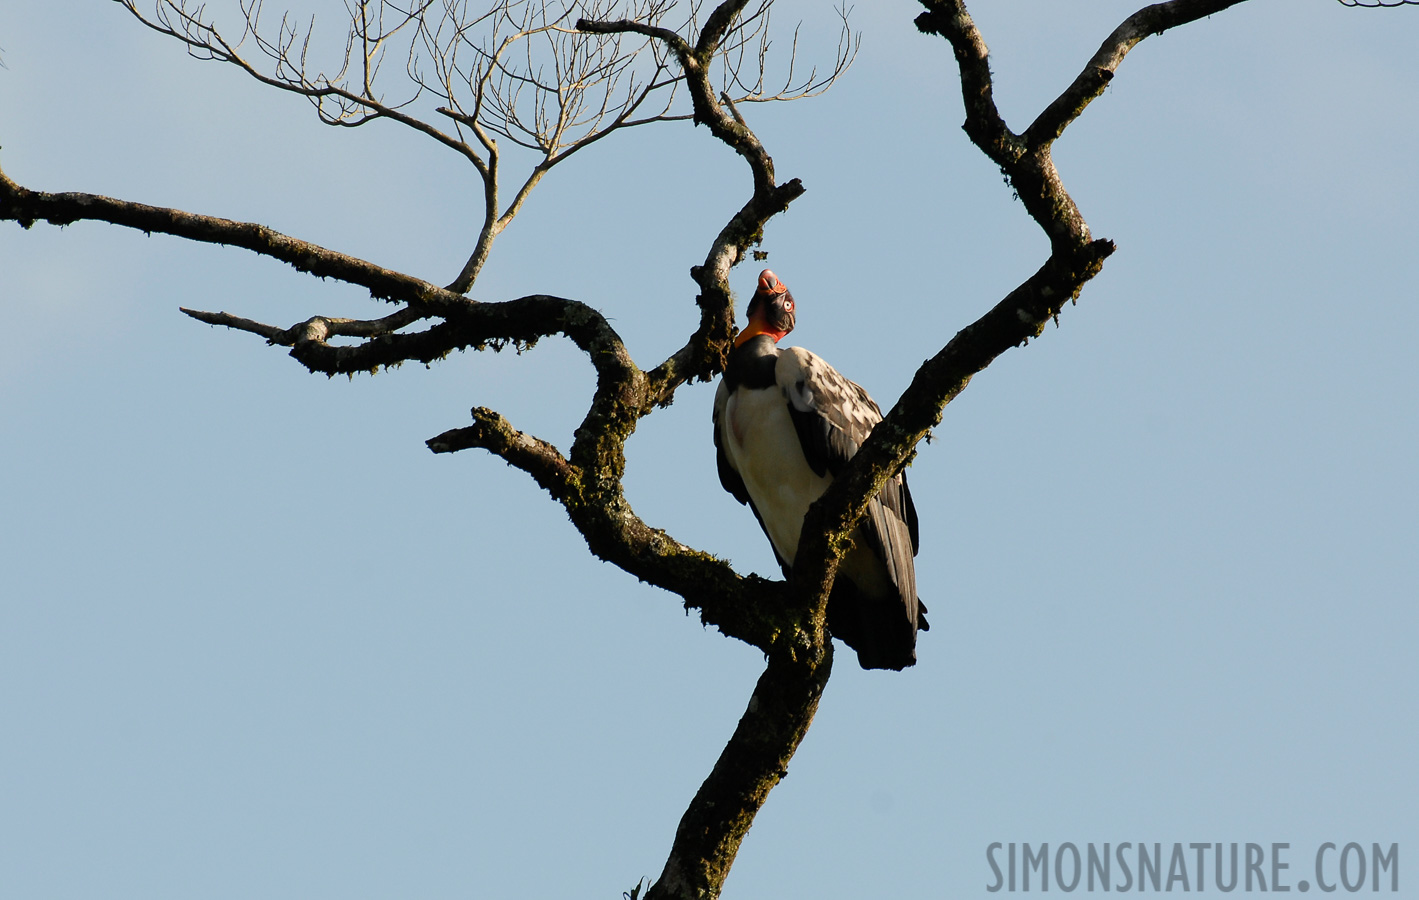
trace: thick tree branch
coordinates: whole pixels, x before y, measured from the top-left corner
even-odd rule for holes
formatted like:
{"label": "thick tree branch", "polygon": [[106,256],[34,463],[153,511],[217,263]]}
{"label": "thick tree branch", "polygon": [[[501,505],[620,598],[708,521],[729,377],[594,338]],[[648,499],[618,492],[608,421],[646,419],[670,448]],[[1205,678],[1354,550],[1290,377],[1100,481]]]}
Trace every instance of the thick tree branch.
{"label": "thick tree branch", "polygon": [[958,64],[966,118],[963,128],[974,143],[1003,170],[1028,212],[1047,233],[1055,252],[1068,252],[1091,241],[1088,225],[1063,186],[1049,150],[1066,126],[1104,89],[1123,56],[1144,37],[1233,6],[1244,0],[1175,0],[1150,6],[1129,17],[1109,38],[1074,83],[1040,115],[1025,135],[1017,135],[1008,128],[995,105],[986,43],[961,0],[921,0],[927,11],[914,20],[920,32],[942,36],[950,43]]}
{"label": "thick tree branch", "polygon": [[554,446],[547,442],[517,430],[500,414],[488,408],[478,407],[471,410],[474,425],[445,432],[425,442],[434,453],[447,453],[470,448],[483,448],[505,460],[509,464],[529,474],[539,485],[560,502],[566,503],[576,493],[579,474]]}
{"label": "thick tree branch", "polygon": [[[649,583],[681,595],[687,609],[699,608],[703,622],[792,664],[813,654],[804,652],[814,644],[814,630],[787,601],[786,584],[738,575],[726,562],[680,543],[664,532],[650,527],[634,513],[616,485],[597,484],[583,469],[565,458],[549,443],[515,429],[497,412],[482,407],[471,410],[474,425],[445,432],[426,442],[435,454],[481,447],[531,475],[539,485],[564,506],[592,553]],[[821,626],[815,632],[821,645]]]}
{"label": "thick tree branch", "polygon": [[771,789],[786,775],[788,765],[812,721],[832,667],[832,646],[825,640],[818,655],[796,661],[772,654],[734,733],[679,824],[672,848],[661,875],[646,895],[647,900],[678,898],[710,898],[718,896],[744,837]]}
{"label": "thick tree branch", "polygon": [[[598,375],[598,393],[614,393],[622,386],[633,387],[642,377],[618,334],[598,311],[578,301],[547,295],[531,295],[513,300],[493,303],[471,302],[456,314],[444,314],[442,321],[421,332],[399,334],[394,331],[427,317],[427,313],[412,307],[378,320],[354,320],[317,316],[285,329],[226,314],[182,309],[187,314],[204,322],[259,334],[273,344],[292,347],[292,355],[312,371],[329,375],[365,372],[410,361],[428,363],[444,358],[456,350],[500,348],[509,344],[528,348],[544,337],[563,334],[587,355]],[[365,343],[338,347],[324,342],[333,336],[367,337]]]}
{"label": "thick tree branch", "polygon": [[1090,238],[1084,219],[1063,187],[1050,156],[1048,144],[1032,149],[1006,125],[995,104],[986,43],[961,0],[921,0],[928,11],[914,21],[921,32],[943,36],[950,44],[957,61],[966,117],[963,128],[972,141],[1001,168],[1030,214],[1046,232],[1057,251],[1086,243]]}
{"label": "thick tree branch", "polygon": [[699,325],[686,344],[648,374],[653,402],[659,405],[669,404],[678,386],[692,379],[707,381],[723,370],[735,331],[733,301],[728,282],[731,268],[745,257],[749,247],[761,240],[763,228],[772,217],[786,210],[792,201],[803,194],[805,188],[797,178],[763,193],[757,192],[731,219],[716,237],[703,265],[694,267],[690,273],[702,288],[696,302],[701,312]]}
{"label": "thick tree branch", "polygon": [[61,226],[84,220],[102,221],[151,233],[158,232],[201,242],[235,246],[285,262],[302,272],[364,286],[375,298],[416,304],[432,312],[453,313],[470,308],[474,301],[427,282],[309,242],[288,236],[264,225],[190,213],[178,209],[158,207],[87,193],[49,193],[32,191],[18,185],[0,170],[0,219],[15,221],[27,229],[38,220]]}
{"label": "thick tree branch", "polygon": [[696,54],[706,60],[712,58],[719,48],[735,19],[740,16],[748,4],[748,0],[723,0],[710,14],[706,19],[695,48]]}
{"label": "thick tree branch", "polygon": [[1095,99],[1102,94],[1128,52],[1141,41],[1147,37],[1222,11],[1246,0],[1172,0],[1147,7],[1132,14],[1110,34],[1071,85],[1041,113],[1025,132],[1024,139],[1028,146],[1035,147],[1052,142],[1061,136],[1066,127]]}
{"label": "thick tree branch", "polygon": [[632,33],[662,41],[674,52],[677,57],[682,58],[691,52],[689,44],[676,32],[670,29],[635,20],[625,19],[610,21],[596,21],[583,18],[578,20],[576,26],[579,31],[596,34]]}
{"label": "thick tree branch", "polygon": [[179,307],[180,312],[205,323],[253,333],[266,338],[273,345],[291,346],[303,342],[322,343],[332,336],[375,337],[389,334],[427,317],[427,313],[408,307],[380,319],[368,320],[315,316],[288,329],[282,329],[223,312],[213,313]]}
{"label": "thick tree branch", "polygon": [[728,563],[679,542],[663,531],[649,526],[633,512],[617,485],[597,484],[583,469],[561,456],[549,443],[515,430],[502,416],[492,410],[474,408],[474,425],[448,431],[426,442],[436,454],[482,447],[530,475],[564,507],[593,554],[649,583],[682,596],[686,609],[699,609],[701,621],[766,652],[794,660],[813,655],[815,642],[821,643],[821,630],[790,604],[785,583],[737,574]]}
{"label": "thick tree branch", "polygon": [[879,492],[887,479],[903,468],[915,452],[915,447],[941,419],[945,406],[967,386],[971,378],[1007,350],[1040,335],[1044,328],[1099,270],[1115,248],[1111,241],[1099,240],[1073,254],[1054,254],[1044,266],[975,322],[960,331],[943,349],[921,366],[903,395],[820,499],[810,509],[805,521],[793,575],[798,597],[817,606],[825,605],[846,536],[865,511],[868,500]]}
{"label": "thick tree branch", "polygon": [[963,128],[972,141],[993,161],[1002,166],[1012,163],[1025,151],[1021,139],[1008,129],[994,101],[988,49],[983,37],[966,9],[963,0],[922,0],[928,11],[918,16],[914,23],[921,32],[943,36],[949,41],[957,61],[966,117]]}
{"label": "thick tree branch", "polygon": [[692,100],[695,123],[707,125],[714,136],[730,146],[748,161],[754,174],[755,194],[772,190],[774,186],[773,163],[754,133],[724,109],[710,80],[710,65],[725,33],[748,0],[727,0],[712,11],[696,46],[691,47],[688,41],[673,32],[626,20],[611,22],[582,19],[577,22],[578,31],[597,34],[628,32],[643,34],[664,41],[680,62]]}

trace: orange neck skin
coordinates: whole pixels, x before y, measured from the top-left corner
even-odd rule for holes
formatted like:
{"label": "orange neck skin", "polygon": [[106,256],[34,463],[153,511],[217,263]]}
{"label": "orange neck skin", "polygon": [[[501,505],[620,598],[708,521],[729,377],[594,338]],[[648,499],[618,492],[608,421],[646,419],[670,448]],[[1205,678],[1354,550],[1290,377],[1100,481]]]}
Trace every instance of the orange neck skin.
{"label": "orange neck skin", "polygon": [[735,337],[734,346],[737,348],[750,339],[759,335],[769,335],[776,343],[784,337],[789,332],[771,330],[762,320],[753,320]]}

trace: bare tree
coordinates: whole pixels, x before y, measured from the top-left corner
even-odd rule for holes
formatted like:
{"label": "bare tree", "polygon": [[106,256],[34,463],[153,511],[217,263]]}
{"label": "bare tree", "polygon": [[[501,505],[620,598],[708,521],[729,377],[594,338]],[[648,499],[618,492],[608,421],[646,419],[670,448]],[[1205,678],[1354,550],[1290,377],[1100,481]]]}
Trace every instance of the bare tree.
{"label": "bare tree", "polygon": [[[968,136],[1002,172],[1051,245],[1040,267],[918,369],[910,387],[806,520],[792,584],[741,575],[710,552],[690,547],[639,518],[624,496],[625,443],[641,419],[670,403],[685,382],[711,379],[721,370],[735,330],[729,272],[748,257],[767,224],[805,191],[797,178],[779,182],[772,159],[740,110],[743,104],[804,98],[826,89],[850,66],[857,45],[844,11],[840,42],[829,66],[802,72],[795,40],[782,64],[771,55],[770,0],[727,0],[711,8],[662,0],[506,0],[484,11],[459,0],[347,0],[348,28],[334,68],[321,68],[321,33],[286,13],[270,28],[261,0],[240,0],[239,31],[226,31],[201,7],[182,0],[158,0],[150,13],[134,0],[116,0],[148,27],[183,42],[194,56],[235,66],[263,84],[307,98],[323,122],[349,128],[384,118],[423,134],[467,160],[480,177],[481,220],[467,258],[444,286],[251,224],[95,195],[29,191],[0,171],[0,216],[23,225],[93,220],[251,250],[313,275],[359,285],[398,308],[386,315],[360,320],[315,314],[285,328],[222,312],[184,310],[198,320],[254,334],[284,348],[311,372],[354,374],[414,361],[431,363],[459,350],[522,346],[561,333],[586,354],[596,373],[595,393],[568,453],[518,428],[495,409],[475,408],[470,423],[427,440],[436,454],[480,447],[528,474],[562,506],[594,555],[674,594],[712,626],[763,651],[768,661],[738,726],[685,814],[651,897],[717,897],[745,833],[806,733],[831,670],[833,653],[824,614],[847,534],[886,480],[905,466],[951,400],[999,355],[1042,334],[1115,251],[1111,241],[1094,237],[1053,163],[1052,146],[1110,83],[1126,54],[1144,38],[1223,11],[1244,0],[1172,0],[1140,9],[1109,34],[1075,79],[1021,131],[1011,130],[995,106],[986,42],[960,0],[926,0],[916,27],[949,43],[959,68]],[[751,179],[742,205],[719,229],[692,267],[700,322],[679,350],[648,368],[637,363],[602,313],[578,301],[539,293],[490,304],[468,298],[498,238],[551,168],[616,131],[671,120],[692,120],[745,160]]]}

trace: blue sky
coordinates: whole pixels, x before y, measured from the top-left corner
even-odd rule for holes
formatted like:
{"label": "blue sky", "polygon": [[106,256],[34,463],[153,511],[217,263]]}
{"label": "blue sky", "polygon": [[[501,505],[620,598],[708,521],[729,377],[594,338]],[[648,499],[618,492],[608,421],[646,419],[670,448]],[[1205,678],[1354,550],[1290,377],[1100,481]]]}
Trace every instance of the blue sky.
{"label": "blue sky", "polygon": [[[1415,332],[1419,10],[1351,11],[1330,0],[1257,1],[1143,43],[1055,151],[1062,175],[1095,232],[1120,247],[1055,330],[996,361],[954,404],[909,473],[922,521],[919,591],[933,612],[914,671],[867,674],[842,655],[811,732],[744,843],[726,897],[986,896],[990,842],[1291,842],[1294,886],[1322,841],[1419,845],[1414,739],[1419,702]],[[562,512],[525,477],[485,454],[431,455],[422,443],[485,404],[565,448],[590,394],[590,366],[564,341],[347,380],[316,377],[258,339],[189,321],[179,304],[289,324],[311,315],[378,315],[367,296],[248,254],[87,223],[0,231],[0,876],[7,898],[614,896],[660,871],[678,818],[734,726],[762,665],[759,653],[700,626],[675,599],[591,558]],[[265,224],[443,284],[467,256],[480,206],[472,172],[449,152],[394,127],[322,128],[302,102],[185,55],[109,3],[57,0],[0,7],[0,161],[31,189],[89,191]],[[864,47],[850,74],[823,99],[745,110],[785,178],[801,177],[809,191],[769,227],[763,249],[800,304],[795,343],[815,350],[889,406],[922,361],[1040,265],[1047,244],[988,161],[966,142],[950,51],[912,29],[913,5],[895,0],[853,13]],[[537,292],[576,297],[606,312],[644,366],[678,348],[696,319],[689,269],[748,190],[748,170],[705,132],[681,123],[611,138],[553,171],[503,238],[472,296],[491,301]],[[752,516],[718,487],[708,426],[713,385],[696,385],[642,424],[629,446],[628,494],[640,515],[680,539],[770,576],[777,566]],[[998,103],[1018,130],[1071,79],[1130,4],[1032,1],[971,7],[992,49]],[[832,51],[823,8],[785,5],[780,24],[806,18],[808,43]],[[742,266],[735,285],[747,297],[758,267]]]}

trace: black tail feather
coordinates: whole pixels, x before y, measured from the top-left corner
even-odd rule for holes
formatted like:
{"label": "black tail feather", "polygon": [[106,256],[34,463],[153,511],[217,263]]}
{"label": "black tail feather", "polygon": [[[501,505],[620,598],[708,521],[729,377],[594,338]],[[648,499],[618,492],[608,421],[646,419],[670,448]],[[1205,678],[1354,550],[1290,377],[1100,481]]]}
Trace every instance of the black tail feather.
{"label": "black tail feather", "polygon": [[840,639],[856,652],[861,668],[900,670],[916,664],[915,644],[918,627],[925,627],[924,619],[918,618],[918,622],[909,621],[902,606],[894,600],[875,601],[861,592],[848,579],[840,579],[835,583],[828,607],[828,627],[833,636]]}

